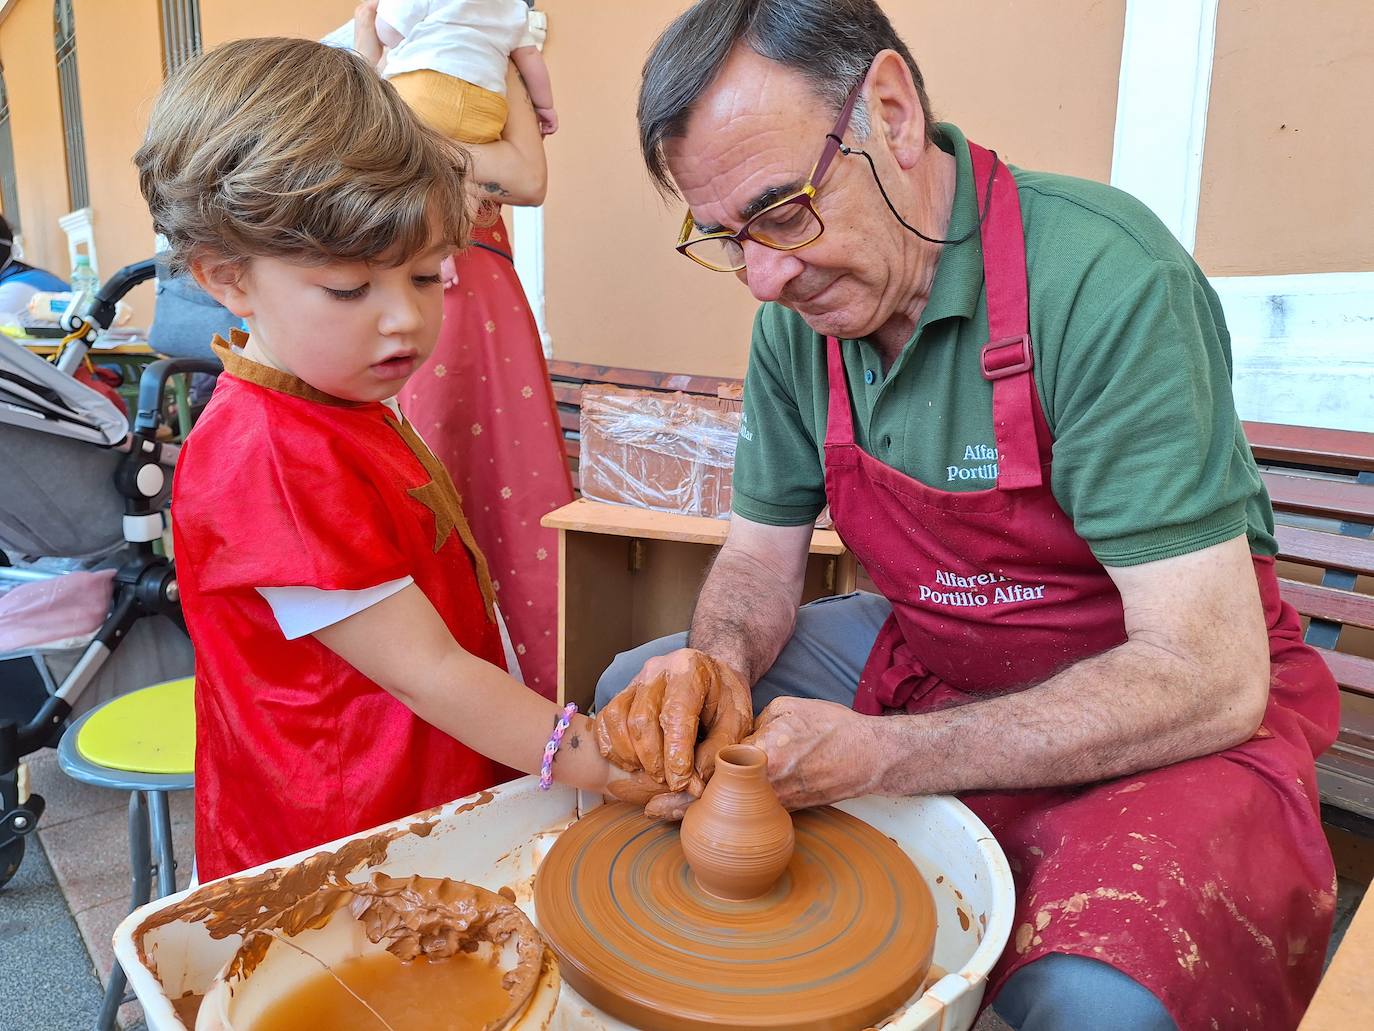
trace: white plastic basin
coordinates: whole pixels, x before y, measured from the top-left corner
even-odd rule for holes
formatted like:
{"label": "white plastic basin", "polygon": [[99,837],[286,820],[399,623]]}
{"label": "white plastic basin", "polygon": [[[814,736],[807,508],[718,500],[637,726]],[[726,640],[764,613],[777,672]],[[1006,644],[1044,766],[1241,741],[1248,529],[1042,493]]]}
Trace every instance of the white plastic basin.
{"label": "white plastic basin", "polygon": [[[986,978],[1009,938],[1014,905],[1013,883],[1005,857],[985,825],[957,800],[947,797],[896,799],[876,796],[848,801],[838,806],[890,836],[910,856],[930,886],[937,910],[937,931],[932,972],[934,980],[895,1015],[884,1031],[961,1031],[972,1026],[982,999]],[[428,834],[405,833],[392,843],[382,864],[353,871],[352,880],[365,881],[377,870],[396,877],[416,875],[464,880],[494,890],[511,888],[519,905],[539,924],[532,902],[533,877],[540,861],[563,828],[596,804],[564,788],[539,793],[535,778],[524,778],[488,792],[450,803],[426,821],[433,825]],[[143,933],[152,916],[194,894],[193,889],[141,907],[120,923],[114,938],[115,952],[143,1006],[150,1031],[188,1031],[177,1017],[171,1001],[188,994],[203,995],[240,945],[239,936],[213,940],[203,923],[178,919]],[[564,983],[550,1031],[624,1031],[628,1026],[595,1009]],[[321,850],[314,849],[246,873],[289,865]],[[404,829],[415,823],[414,817],[386,826]],[[350,838],[324,847],[334,852]],[[353,837],[363,837],[388,828],[377,828]]]}

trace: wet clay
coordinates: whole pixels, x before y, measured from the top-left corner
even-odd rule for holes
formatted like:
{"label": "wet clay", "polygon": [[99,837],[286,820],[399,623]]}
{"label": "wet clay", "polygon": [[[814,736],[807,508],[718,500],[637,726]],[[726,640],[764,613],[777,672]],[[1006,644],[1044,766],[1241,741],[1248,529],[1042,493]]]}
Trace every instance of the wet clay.
{"label": "wet clay", "polygon": [[517,964],[497,979],[507,1003],[505,1018],[520,1011],[536,989],[544,952],[543,939],[522,911],[502,895],[468,883],[441,878],[410,877],[394,878],[378,873],[368,883],[354,884],[340,880],[324,885],[311,897],[286,910],[276,922],[266,922],[248,932],[244,942],[227,967],[225,978],[231,982],[248,977],[280,935],[290,937],[307,928],[321,927],[345,904],[373,944],[385,942],[387,953],[406,963],[425,957],[432,961],[475,952],[484,941],[499,949],[508,942],[516,948]]}
{"label": "wet clay", "polygon": [[[203,922],[212,939],[221,939],[260,930],[278,930],[290,936],[310,927],[320,927],[351,896],[344,891],[346,875],[364,866],[375,866],[385,861],[390,843],[406,832],[395,829],[345,843],[337,852],[319,852],[296,865],[249,876],[230,877],[201,887],[179,902],[155,912],[136,929],[133,936],[140,960],[156,977],[156,964],[146,950],[145,939],[150,932],[175,921]],[[263,936],[258,958],[270,940]]]}
{"label": "wet clay", "polygon": [[472,952],[481,941],[500,947],[508,942],[514,945],[518,962],[505,976],[503,987],[517,1004],[523,1005],[536,987],[545,944],[527,916],[505,896],[468,883],[442,878],[393,878],[378,872],[368,885],[353,886],[352,915],[362,923],[370,942],[387,942],[387,951],[405,962],[424,956],[434,959]]}
{"label": "wet clay", "polygon": [[560,961],[563,978],[589,1002],[630,1025],[665,1031],[785,1028],[800,1031],[838,1031],[880,1022],[911,997],[926,976],[934,946],[935,918],[931,893],[907,856],[887,838],[862,821],[830,807],[794,813],[795,848],[785,871],[769,891],[750,901],[726,901],[704,893],[687,865],[676,824],[653,822],[631,805],[604,805],[577,821],[559,837],[536,873],[535,902],[541,930]]}
{"label": "wet clay", "polygon": [[766,755],[758,748],[736,744],[719,751],[713,776],[699,800],[688,809],[680,829],[681,848],[700,888],[716,898],[741,901],[759,897],[771,889],[787,865],[794,851],[794,834],[791,817],[780,804],[768,780]]}
{"label": "wet clay", "polygon": [[195,1027],[197,1018],[201,1004],[204,998],[202,994],[188,992],[171,1001],[174,1012],[184,1027],[190,1029]]}
{"label": "wet clay", "polygon": [[323,970],[280,999],[253,1024],[251,1031],[299,1031],[303,1028],[326,1029],[365,1028],[381,1030],[381,1024],[338,982],[342,981],[396,1031],[486,1031],[504,1026],[509,1019],[510,997],[501,984],[501,972],[487,960],[464,954],[433,962],[406,963],[383,951],[335,965],[332,976]]}

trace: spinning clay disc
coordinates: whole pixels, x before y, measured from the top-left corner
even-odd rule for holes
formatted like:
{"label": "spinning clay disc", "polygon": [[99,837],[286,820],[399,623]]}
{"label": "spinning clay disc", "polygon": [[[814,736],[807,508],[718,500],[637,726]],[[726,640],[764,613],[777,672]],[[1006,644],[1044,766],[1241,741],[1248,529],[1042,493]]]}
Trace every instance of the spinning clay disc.
{"label": "spinning clay disc", "polygon": [[794,813],[795,851],[779,882],[764,896],[744,902],[724,901],[702,892],[686,863],[675,824],[650,821],[638,807],[623,804],[600,806],[561,834],[538,870],[534,893],[537,923],[561,962],[564,979],[589,1002],[630,1025],[662,1031],[786,1028],[832,1031],[863,1028],[888,1016],[911,997],[927,973],[933,951],[935,924],[931,893],[911,861],[894,842],[862,821],[829,806]]}

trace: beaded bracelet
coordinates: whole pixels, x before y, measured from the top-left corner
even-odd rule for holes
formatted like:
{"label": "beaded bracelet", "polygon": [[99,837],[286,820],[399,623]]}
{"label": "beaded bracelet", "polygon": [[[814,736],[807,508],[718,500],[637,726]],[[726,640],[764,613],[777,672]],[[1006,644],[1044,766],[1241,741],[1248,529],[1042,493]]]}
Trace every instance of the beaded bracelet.
{"label": "beaded bracelet", "polygon": [[544,749],[539,780],[539,789],[545,791],[549,790],[553,781],[552,765],[563,738],[571,723],[572,716],[579,711],[576,703],[569,703],[563,710],[556,722],[554,729]]}

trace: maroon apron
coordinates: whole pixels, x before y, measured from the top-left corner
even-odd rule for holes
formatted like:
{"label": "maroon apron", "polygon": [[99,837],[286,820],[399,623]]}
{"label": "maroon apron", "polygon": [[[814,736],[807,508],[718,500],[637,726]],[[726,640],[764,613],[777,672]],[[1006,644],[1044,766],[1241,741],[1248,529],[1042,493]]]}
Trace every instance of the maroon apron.
{"label": "maroon apron", "polygon": [[[991,977],[989,998],[1020,967],[1051,952],[1108,962],[1159,996],[1181,1028],[1295,1028],[1319,978],[1335,904],[1333,861],[1320,824],[1314,757],[1334,740],[1338,719],[1337,685],[1319,656],[1302,642],[1298,614],[1279,598],[1272,558],[1253,557],[1270,641],[1272,687],[1263,725],[1251,740],[1223,752],[1087,787],[969,794],[962,799],[988,824],[1010,860],[1018,895],[1012,938]],[[937,491],[876,460],[855,444],[849,391],[839,341],[827,341],[830,392],[826,454],[826,490],[836,528],[893,607],[860,678],[854,709],[867,714],[926,712],[1033,685],[1126,640],[1120,595],[1049,489],[1052,440],[1033,381],[1024,239],[1014,178],[987,150],[970,143],[980,206],[989,174],[996,176],[982,231],[990,342],[982,351],[983,376],[992,381],[998,472],[996,488],[972,492]]]}

